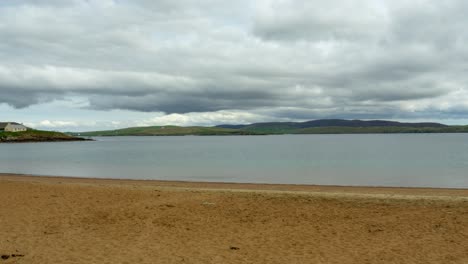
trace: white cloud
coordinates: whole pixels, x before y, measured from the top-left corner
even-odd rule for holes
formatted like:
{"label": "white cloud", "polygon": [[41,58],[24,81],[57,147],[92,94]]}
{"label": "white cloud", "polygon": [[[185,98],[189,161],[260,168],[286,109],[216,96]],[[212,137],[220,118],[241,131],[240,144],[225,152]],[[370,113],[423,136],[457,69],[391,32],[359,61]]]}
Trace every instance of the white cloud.
{"label": "white cloud", "polygon": [[273,118],[268,116],[253,113],[237,111],[222,110],[224,111],[194,113],[161,115],[160,116],[140,121],[137,125],[141,126],[164,125],[195,126],[201,125],[204,126],[213,126],[221,124],[247,124],[257,122],[273,121]]}
{"label": "white cloud", "polygon": [[77,128],[81,125],[77,122],[70,121],[50,120],[41,120],[43,121],[35,122],[26,122],[25,125],[32,128],[37,129],[56,130],[60,130],[73,128]]}

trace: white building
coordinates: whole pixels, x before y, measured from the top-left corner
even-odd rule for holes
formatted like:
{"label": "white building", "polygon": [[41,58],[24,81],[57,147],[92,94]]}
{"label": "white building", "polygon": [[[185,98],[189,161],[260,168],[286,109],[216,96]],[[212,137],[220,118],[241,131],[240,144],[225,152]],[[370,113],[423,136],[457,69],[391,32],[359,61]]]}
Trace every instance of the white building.
{"label": "white building", "polygon": [[16,132],[27,131],[27,127],[24,126],[18,123],[12,122],[0,122],[0,132],[4,131],[7,132]]}

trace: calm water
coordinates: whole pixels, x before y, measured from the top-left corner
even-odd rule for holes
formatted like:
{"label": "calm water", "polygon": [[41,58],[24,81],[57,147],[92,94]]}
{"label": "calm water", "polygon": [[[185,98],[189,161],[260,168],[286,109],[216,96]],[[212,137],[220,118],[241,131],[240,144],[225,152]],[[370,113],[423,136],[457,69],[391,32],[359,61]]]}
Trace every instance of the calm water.
{"label": "calm water", "polygon": [[87,177],[205,181],[279,183],[342,185],[393,186],[468,187],[468,134],[393,134],[391,135],[295,135],[273,136],[203,136],[167,137],[119,137],[99,138],[94,142],[0,144],[0,172]]}

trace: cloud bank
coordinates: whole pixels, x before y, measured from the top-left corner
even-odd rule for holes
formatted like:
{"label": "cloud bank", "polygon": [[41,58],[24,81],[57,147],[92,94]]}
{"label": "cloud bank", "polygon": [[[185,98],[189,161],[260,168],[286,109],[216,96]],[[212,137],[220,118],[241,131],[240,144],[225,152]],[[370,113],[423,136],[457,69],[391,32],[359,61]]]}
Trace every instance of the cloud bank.
{"label": "cloud bank", "polygon": [[[461,0],[420,0],[416,1],[332,0],[327,1],[271,0],[223,2],[211,0],[155,1],[79,0],[49,1],[1,1],[0,10],[0,103],[19,109],[66,99],[81,98],[87,101],[85,108],[100,111],[124,110],[167,115],[182,123],[192,124],[208,115],[233,122],[279,119],[295,120],[331,117],[354,118],[466,118],[468,111],[468,30],[468,2]],[[238,119],[223,119],[223,113],[237,113]],[[180,121],[180,115],[191,120]]]}

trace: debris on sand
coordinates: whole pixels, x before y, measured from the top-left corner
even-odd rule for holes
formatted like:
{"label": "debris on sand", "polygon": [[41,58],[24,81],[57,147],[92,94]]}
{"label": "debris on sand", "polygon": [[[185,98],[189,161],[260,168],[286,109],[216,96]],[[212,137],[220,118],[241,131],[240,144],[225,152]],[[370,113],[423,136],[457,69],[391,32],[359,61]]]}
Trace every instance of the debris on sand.
{"label": "debris on sand", "polygon": [[11,258],[21,257],[25,257],[24,256],[23,254],[2,254],[0,257],[3,260],[7,260]]}

